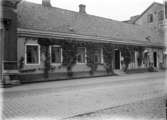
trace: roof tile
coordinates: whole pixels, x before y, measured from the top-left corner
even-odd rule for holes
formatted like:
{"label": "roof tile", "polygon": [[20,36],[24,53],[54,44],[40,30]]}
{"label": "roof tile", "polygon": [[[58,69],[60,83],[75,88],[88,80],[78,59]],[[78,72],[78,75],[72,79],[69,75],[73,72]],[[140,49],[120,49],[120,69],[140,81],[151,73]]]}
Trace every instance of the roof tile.
{"label": "roof tile", "polygon": [[19,28],[30,29],[48,31],[53,32],[70,33],[84,35],[103,37],[106,37],[112,39],[117,39],[127,41],[141,41],[145,42],[147,41],[146,37],[151,36],[151,41],[154,42],[161,43],[164,41],[163,32],[160,33],[150,29],[143,26],[135,25],[109,19],[95,16],[87,14],[80,14],[79,12],[75,12],[58,8],[54,7],[43,7],[42,5],[26,2],[24,1],[19,4],[17,9],[18,17],[18,26]]}

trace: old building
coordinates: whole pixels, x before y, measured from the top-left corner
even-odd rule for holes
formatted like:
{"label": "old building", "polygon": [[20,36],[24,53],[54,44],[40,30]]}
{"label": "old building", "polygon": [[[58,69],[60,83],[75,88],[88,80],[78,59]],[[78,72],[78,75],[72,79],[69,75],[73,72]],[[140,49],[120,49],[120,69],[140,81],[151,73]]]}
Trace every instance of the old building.
{"label": "old building", "polygon": [[[18,79],[22,82],[42,81],[49,80],[66,79],[80,77],[111,75],[120,71],[126,71],[127,67],[129,70],[140,69],[145,69],[152,67],[157,70],[164,68],[165,61],[163,58],[165,48],[164,41],[164,31],[161,32],[144,25],[139,25],[143,15],[140,15],[138,19],[135,18],[135,24],[131,24],[110,19],[90,15],[86,11],[86,6],[81,4],[78,12],[75,12],[54,7],[53,8],[48,0],[43,0],[42,5],[21,1],[14,9],[14,17],[9,19],[10,23],[5,22],[6,19],[3,15],[1,19],[4,25],[8,27],[7,31],[11,31],[11,35],[5,33],[3,38],[4,42],[4,71],[11,74],[11,70],[14,70],[18,74],[10,75],[10,79]],[[11,0],[8,0],[6,4],[12,3]],[[1,29],[6,31],[6,27]]]}
{"label": "old building", "polygon": [[[165,36],[167,33],[164,32],[167,32],[166,28],[166,24],[165,9],[164,4],[160,4],[160,3],[155,2],[153,3],[142,13],[140,14],[142,15],[137,16],[136,19],[130,19],[131,23],[138,25],[146,26],[151,29],[157,32],[162,39],[164,38],[164,44],[166,44],[167,42],[165,38],[166,38]],[[166,67],[167,65],[167,55],[166,51],[167,51],[165,48],[164,51],[162,58],[164,62],[163,66]]]}

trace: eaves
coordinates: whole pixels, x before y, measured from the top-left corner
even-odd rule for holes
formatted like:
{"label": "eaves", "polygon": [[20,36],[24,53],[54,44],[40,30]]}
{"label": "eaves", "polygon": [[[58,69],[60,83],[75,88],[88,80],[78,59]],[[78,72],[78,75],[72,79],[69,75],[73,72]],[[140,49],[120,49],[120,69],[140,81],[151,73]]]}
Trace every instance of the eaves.
{"label": "eaves", "polygon": [[110,43],[114,44],[129,45],[139,46],[152,47],[166,47],[163,44],[150,42],[146,41],[134,40],[125,40],[118,38],[101,37],[97,36],[83,35],[79,34],[63,33],[57,32],[43,31],[39,30],[25,29],[18,28],[17,31],[17,36],[20,37],[29,37],[42,38],[53,39],[57,40],[55,39],[64,40],[71,40],[75,39],[74,40],[90,42],[99,43]]}

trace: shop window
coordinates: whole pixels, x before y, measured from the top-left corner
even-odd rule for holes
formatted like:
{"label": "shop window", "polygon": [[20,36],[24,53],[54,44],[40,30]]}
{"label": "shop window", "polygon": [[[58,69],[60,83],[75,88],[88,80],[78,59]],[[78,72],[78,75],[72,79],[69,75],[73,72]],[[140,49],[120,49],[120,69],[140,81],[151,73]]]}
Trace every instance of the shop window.
{"label": "shop window", "polygon": [[94,58],[94,62],[100,64],[104,63],[103,62],[103,49],[96,49],[95,51]]}
{"label": "shop window", "polygon": [[39,45],[33,44],[27,44],[26,46],[26,50],[25,54],[26,52],[25,57],[26,58],[25,61],[26,59],[25,63],[28,64],[39,64],[40,62],[40,58],[38,57],[40,57],[39,53],[40,53],[39,49],[40,51]]}
{"label": "shop window", "polygon": [[77,63],[86,63],[86,48],[82,47],[78,47],[80,48],[77,48]]}
{"label": "shop window", "polygon": [[62,48],[58,46],[51,46],[50,49],[51,59],[51,63],[54,64],[61,64],[62,62]]}
{"label": "shop window", "polygon": [[147,17],[148,23],[152,23],[153,21],[153,14],[149,14]]}

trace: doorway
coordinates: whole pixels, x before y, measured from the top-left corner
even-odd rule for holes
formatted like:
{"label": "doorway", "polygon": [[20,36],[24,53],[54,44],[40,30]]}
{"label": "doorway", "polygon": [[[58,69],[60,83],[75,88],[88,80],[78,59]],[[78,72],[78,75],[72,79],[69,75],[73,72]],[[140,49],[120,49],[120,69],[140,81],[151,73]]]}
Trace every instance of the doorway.
{"label": "doorway", "polygon": [[155,51],[153,54],[154,63],[154,67],[157,67],[157,53]]}
{"label": "doorway", "polygon": [[120,69],[120,51],[119,50],[115,50],[114,54],[115,56],[115,60],[114,58],[115,64],[115,69]]}

